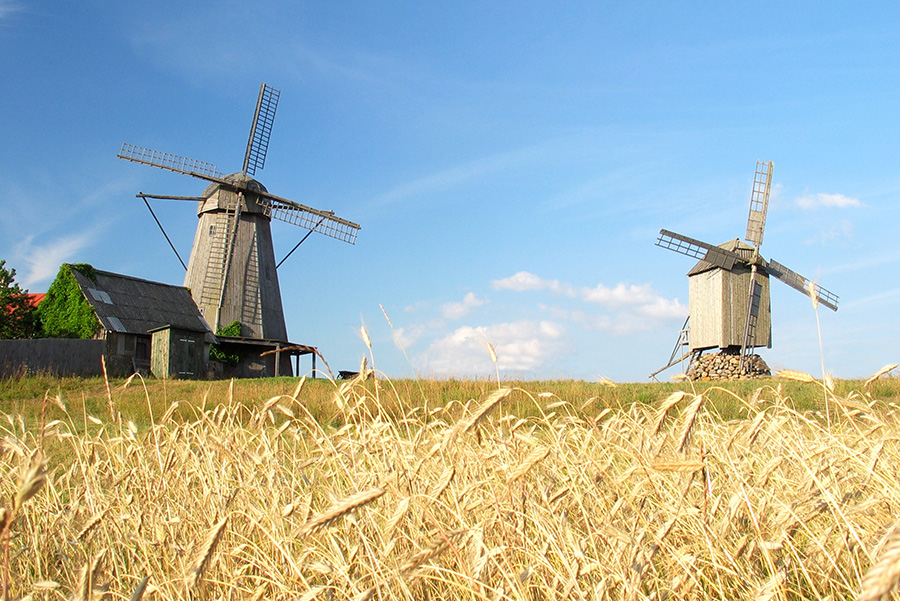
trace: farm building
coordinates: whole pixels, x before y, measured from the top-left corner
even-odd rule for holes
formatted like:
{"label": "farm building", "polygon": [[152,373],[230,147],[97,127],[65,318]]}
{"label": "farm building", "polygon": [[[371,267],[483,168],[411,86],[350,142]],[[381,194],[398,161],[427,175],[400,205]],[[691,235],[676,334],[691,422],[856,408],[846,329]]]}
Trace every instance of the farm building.
{"label": "farm building", "polygon": [[[93,269],[87,265],[65,265],[61,270],[39,308],[46,332],[52,337],[101,339],[105,341],[104,359],[109,373],[117,376],[151,372],[153,330],[167,327],[178,334],[170,337],[160,336],[160,341],[175,346],[188,344],[187,349],[167,349],[164,354],[182,358],[182,366],[167,364],[166,370],[152,372],[161,377],[204,377],[207,369],[210,343],[215,342],[215,337],[198,310],[186,288]],[[188,338],[194,342],[185,343]]]}
{"label": "farm building", "polygon": [[102,357],[109,375],[122,377],[137,373],[167,378],[203,378],[292,376],[292,359],[296,359],[296,371],[300,372],[300,356],[312,356],[312,374],[316,373],[316,348],[280,340],[243,337],[241,324],[235,323],[214,335],[186,288],[98,270],[88,265],[64,264],[38,309],[47,339],[0,341],[0,378],[20,373],[41,372],[63,375],[100,375]]}

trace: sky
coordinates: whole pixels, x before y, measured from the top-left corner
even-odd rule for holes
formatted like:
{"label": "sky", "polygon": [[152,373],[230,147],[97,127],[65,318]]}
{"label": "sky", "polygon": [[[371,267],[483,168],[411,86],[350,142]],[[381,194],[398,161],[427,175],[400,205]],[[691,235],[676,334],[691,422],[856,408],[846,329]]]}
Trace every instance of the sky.
{"label": "sky", "polygon": [[[355,246],[314,234],[278,269],[290,341],[317,347],[332,370],[356,370],[363,356],[387,377],[545,379],[640,382],[668,362],[688,310],[688,257],[654,246],[662,227],[716,245],[744,235],[756,160],[774,162],[773,186],[762,252],[840,296],[839,311],[815,310],[807,297],[775,280],[771,286],[773,348],[759,351],[770,367],[844,378],[865,377],[900,359],[899,204],[900,188],[900,5],[889,2],[729,2],[355,1],[157,2],[0,0],[0,255],[30,292],[44,292],[64,261],[181,286],[185,272],[136,193],[198,196],[207,182],[115,158],[123,141],[212,163],[223,173],[240,171],[260,82],[282,91],[264,168],[255,174],[270,192],[361,224]],[[152,206],[186,261],[196,226],[196,211],[186,203],[155,201]],[[306,231],[273,221],[276,256],[280,260]],[[657,376],[663,380],[681,371],[677,366]]]}

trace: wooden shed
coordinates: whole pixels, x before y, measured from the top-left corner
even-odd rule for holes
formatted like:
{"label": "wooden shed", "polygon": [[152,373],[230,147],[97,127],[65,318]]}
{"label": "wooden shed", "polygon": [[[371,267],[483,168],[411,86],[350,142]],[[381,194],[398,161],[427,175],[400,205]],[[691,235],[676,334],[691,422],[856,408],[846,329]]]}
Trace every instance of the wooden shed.
{"label": "wooden shed", "polygon": [[210,344],[207,338],[208,332],[177,328],[167,325],[151,330],[151,350],[150,371],[156,378],[163,378],[196,379],[204,377],[208,369]]}

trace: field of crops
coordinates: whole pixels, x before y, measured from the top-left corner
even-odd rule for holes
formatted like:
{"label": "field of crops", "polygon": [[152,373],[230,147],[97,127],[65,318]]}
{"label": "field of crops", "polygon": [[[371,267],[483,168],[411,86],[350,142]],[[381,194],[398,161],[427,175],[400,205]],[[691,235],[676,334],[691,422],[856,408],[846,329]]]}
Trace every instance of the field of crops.
{"label": "field of crops", "polygon": [[899,382],[888,373],[874,382],[819,382],[803,376],[694,388],[691,384],[609,385],[582,382],[512,383],[491,381],[279,380],[217,383],[66,381],[35,378],[0,383],[2,454],[0,458],[0,582],[11,599],[202,599],[586,599],[874,599],[888,593],[900,576],[900,502]]}

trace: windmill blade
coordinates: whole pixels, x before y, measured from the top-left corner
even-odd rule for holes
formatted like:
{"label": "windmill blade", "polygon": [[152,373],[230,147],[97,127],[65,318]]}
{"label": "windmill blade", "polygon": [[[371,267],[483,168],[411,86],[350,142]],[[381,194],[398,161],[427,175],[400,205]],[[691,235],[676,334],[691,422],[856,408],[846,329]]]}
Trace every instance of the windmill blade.
{"label": "windmill blade", "polygon": [[271,218],[286,222],[354,245],[360,225],[338,217],[331,211],[323,211],[311,208],[296,202],[269,194],[260,197],[260,202],[264,208],[264,213]]}
{"label": "windmill blade", "polygon": [[248,175],[254,175],[256,170],[264,167],[268,144],[280,94],[280,91],[272,88],[263,83],[261,86],[249,137],[242,172]]}
{"label": "windmill blade", "polygon": [[710,263],[716,267],[730,270],[736,263],[746,263],[746,260],[736,253],[663,229],[655,245]]}
{"label": "windmill blade", "polygon": [[809,296],[811,284],[815,293],[815,300],[825,306],[835,311],[837,310],[838,300],[838,296],[831,292],[825,289],[777,262],[773,260],[770,260],[766,269],[770,274],[795,289]]}
{"label": "windmill blade", "polygon": [[773,169],[773,162],[758,161],[755,174],[751,196],[750,208],[745,239],[758,248],[762,243],[764,233],[768,203],[770,194]]}
{"label": "windmill blade", "polygon": [[750,285],[747,303],[748,303],[748,309],[745,324],[744,335],[742,343],[740,369],[743,369],[743,361],[748,349],[753,349],[755,345],[756,329],[761,301],[761,296],[762,288],[756,278],[756,273],[755,268],[751,275]]}
{"label": "windmill blade", "polygon": [[231,185],[223,180],[224,174],[218,172],[215,165],[198,160],[153,150],[129,144],[123,143],[117,157],[121,159],[152,166],[177,173],[188,175],[209,181],[227,185]]}

